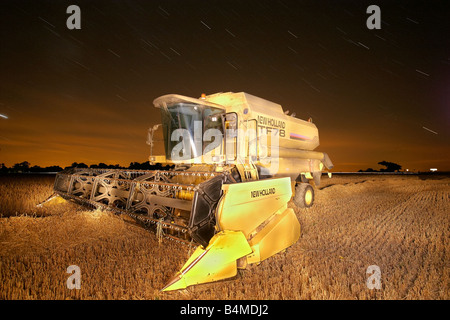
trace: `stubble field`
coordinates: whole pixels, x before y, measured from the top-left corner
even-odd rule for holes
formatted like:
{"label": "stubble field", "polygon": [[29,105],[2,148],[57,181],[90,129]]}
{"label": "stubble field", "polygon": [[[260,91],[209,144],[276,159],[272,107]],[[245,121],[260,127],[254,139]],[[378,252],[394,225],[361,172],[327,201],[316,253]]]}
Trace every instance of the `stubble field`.
{"label": "stubble field", "polygon": [[[450,258],[450,178],[445,176],[335,176],[331,179],[325,178],[316,192],[315,205],[309,209],[297,209],[291,201],[288,206],[294,208],[302,228],[300,240],[285,251],[239,272],[234,279],[195,286],[182,291],[164,293],[159,291],[189,257],[189,248],[166,240],[159,244],[155,235],[130,222],[124,217],[105,212],[88,210],[69,202],[38,209],[34,206],[52,194],[54,176],[0,176],[0,299],[249,299],[449,299]],[[69,265],[79,265],[81,273],[81,289],[69,290],[66,285],[69,275],[66,271]],[[370,290],[366,285],[367,267],[377,265],[381,273],[381,289]]]}

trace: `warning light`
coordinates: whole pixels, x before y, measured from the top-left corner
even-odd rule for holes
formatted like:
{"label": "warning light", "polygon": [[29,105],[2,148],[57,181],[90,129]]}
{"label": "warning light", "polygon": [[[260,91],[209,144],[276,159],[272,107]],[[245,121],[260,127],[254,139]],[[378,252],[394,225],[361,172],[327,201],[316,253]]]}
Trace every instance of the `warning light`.
{"label": "warning light", "polygon": [[200,99],[201,99],[205,100],[206,98],[206,94],[204,93],[202,93]]}

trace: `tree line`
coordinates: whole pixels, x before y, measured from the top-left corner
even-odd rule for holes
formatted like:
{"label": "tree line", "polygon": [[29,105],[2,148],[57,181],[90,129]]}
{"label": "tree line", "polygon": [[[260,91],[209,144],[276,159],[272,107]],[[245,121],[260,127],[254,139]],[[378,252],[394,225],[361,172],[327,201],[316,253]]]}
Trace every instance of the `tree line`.
{"label": "tree line", "polygon": [[380,165],[385,166],[385,168],[381,168],[380,170],[374,170],[373,168],[369,168],[365,170],[360,170],[357,172],[398,172],[401,170],[402,166],[396,163],[386,161],[382,161],[377,163]]}
{"label": "tree line", "polygon": [[[45,167],[41,167],[36,165],[32,166],[27,160],[23,162],[14,164],[12,167],[6,167],[4,163],[0,163],[0,173],[28,173],[51,172],[58,172],[70,168],[90,168],[113,169],[126,169],[149,170],[162,170],[167,169],[171,166],[163,166],[159,163],[152,165],[147,161],[142,163],[136,162],[131,162],[128,167],[121,166],[118,164],[114,164],[116,165],[101,163],[88,165],[84,163],[73,162],[70,166],[63,168],[57,165]],[[386,167],[379,170],[375,170],[371,168],[364,170],[359,170],[359,172],[397,172],[401,170],[402,166],[395,163],[384,161],[382,161],[377,163]]]}
{"label": "tree line", "polygon": [[31,166],[31,163],[27,161],[23,161],[25,162],[17,163],[10,167],[7,167],[4,163],[0,163],[0,173],[30,173],[53,172],[59,172],[66,169],[73,168],[91,168],[114,169],[129,169],[152,170],[158,170],[167,169],[167,166],[163,166],[159,163],[153,165],[148,161],[142,163],[136,162],[131,162],[128,167],[122,166],[118,164],[109,164],[101,163],[88,165],[84,163],[75,162],[68,166],[63,168],[57,165],[45,167],[41,167],[37,165]]}

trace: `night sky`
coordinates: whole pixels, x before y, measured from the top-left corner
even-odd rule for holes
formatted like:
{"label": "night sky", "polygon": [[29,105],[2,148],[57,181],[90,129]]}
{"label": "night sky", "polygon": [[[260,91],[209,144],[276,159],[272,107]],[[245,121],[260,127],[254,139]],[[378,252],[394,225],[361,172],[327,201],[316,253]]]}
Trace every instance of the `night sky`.
{"label": "night sky", "polygon": [[[146,142],[147,129],[159,122],[159,111],[151,104],[155,98],[164,94],[175,93],[198,98],[202,93],[211,94],[218,92],[246,92],[280,104],[304,120],[311,117],[319,129],[321,143],[317,150],[327,152],[335,165],[334,171],[355,171],[368,168],[381,169],[377,163],[384,160],[397,163],[410,170],[450,170],[450,11],[447,1],[257,1],[251,0],[229,1],[37,1],[1,0],[0,6],[0,161],[9,166],[24,161],[41,166],[59,165],[63,167],[73,162],[119,164],[127,166],[132,161],[147,162],[150,150]],[[68,30],[66,8],[73,3],[81,8],[81,30]],[[368,30],[366,8],[373,3],[381,8],[381,30]]]}

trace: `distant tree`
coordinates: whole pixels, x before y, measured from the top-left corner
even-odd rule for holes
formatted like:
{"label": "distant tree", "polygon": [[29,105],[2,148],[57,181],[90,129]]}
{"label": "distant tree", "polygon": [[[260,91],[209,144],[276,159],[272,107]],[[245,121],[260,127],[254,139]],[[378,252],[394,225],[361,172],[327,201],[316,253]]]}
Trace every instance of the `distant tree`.
{"label": "distant tree", "polygon": [[128,168],[131,169],[140,169],[140,163],[138,162],[131,162]]}
{"label": "distant tree", "polygon": [[39,166],[35,165],[34,166],[30,168],[30,172],[42,172],[43,170],[44,169]]}
{"label": "distant tree", "polygon": [[168,166],[164,167],[163,167],[161,163],[156,163],[153,167],[154,170],[158,170],[169,169]]}
{"label": "distant tree", "polygon": [[71,167],[74,168],[88,168],[88,166],[84,163],[79,163],[75,162],[71,164]]}
{"label": "distant tree", "polygon": [[398,164],[392,162],[382,161],[377,164],[387,167],[384,169],[380,169],[380,171],[385,172],[393,172],[401,170],[402,166]]}
{"label": "distant tree", "polygon": [[25,162],[17,163],[13,166],[13,170],[16,172],[28,172],[30,167],[30,163],[27,161],[23,161]]}
{"label": "distant tree", "polygon": [[104,163],[99,163],[98,166],[98,168],[108,168],[108,165]]}
{"label": "distant tree", "polygon": [[151,165],[149,161],[147,161],[142,163],[136,162],[131,162],[129,166],[128,165],[128,169],[143,170],[166,170],[173,169],[174,167],[174,165],[166,165],[164,166],[160,163],[152,164]]}
{"label": "distant tree", "polygon": [[4,163],[1,163],[0,166],[0,173],[7,173],[9,170]]}
{"label": "distant tree", "polygon": [[369,168],[365,170],[360,169],[358,172],[378,172],[372,168]]}
{"label": "distant tree", "polygon": [[53,165],[55,166],[49,166],[43,169],[45,173],[46,172],[58,172],[64,170],[59,166]]}
{"label": "distant tree", "polygon": [[150,165],[149,161],[147,161],[145,162],[140,165],[140,169],[146,170],[150,170],[154,169],[154,166],[152,165]]}

